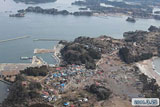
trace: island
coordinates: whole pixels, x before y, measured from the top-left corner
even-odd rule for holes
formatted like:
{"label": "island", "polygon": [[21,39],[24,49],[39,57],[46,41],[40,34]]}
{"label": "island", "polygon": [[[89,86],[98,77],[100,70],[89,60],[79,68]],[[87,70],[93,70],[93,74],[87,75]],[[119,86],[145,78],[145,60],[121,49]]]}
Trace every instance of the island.
{"label": "island", "polygon": [[20,70],[16,76],[9,89],[9,95],[2,104],[2,107],[25,107],[55,107],[53,106],[61,107],[65,106],[76,107],[87,107],[91,106],[96,107],[113,107],[118,106],[126,107],[131,106],[131,98],[160,98],[160,82],[159,75],[155,72],[152,66],[152,59],[160,56],[160,28],[155,26],[151,26],[147,31],[141,31],[141,30],[125,32],[122,39],[117,39],[104,35],[99,36],[94,38],[81,36],[72,41],[60,41],[58,44],[62,47],[55,53],[58,53],[57,58],[60,61],[59,64],[53,67],[46,64],[38,67],[28,67],[24,70]]}
{"label": "island", "polygon": [[73,13],[66,10],[63,10],[59,11],[59,10],[54,8],[48,9],[44,9],[38,6],[34,7],[30,6],[32,7],[28,7],[27,9],[18,10],[18,12],[22,13],[26,13],[30,12],[37,13],[45,14],[56,15],[67,15],[82,16],[92,16],[92,12],[86,11],[81,11],[73,12]]}
{"label": "island", "polygon": [[136,21],[134,18],[130,17],[129,17],[125,20],[129,22],[135,23]]}
{"label": "island", "polygon": [[[65,15],[84,16],[106,16],[111,15],[122,16],[124,15],[129,17],[131,17],[127,20],[130,22],[134,22],[132,18],[132,21],[130,18],[132,17],[136,18],[151,19],[160,20],[159,10],[154,12],[154,8],[158,8],[156,7],[160,6],[160,3],[154,0],[147,1],[145,0],[138,1],[136,0],[125,0],[119,1],[101,0],[87,0],[83,1],[79,0],[74,2],[73,1],[72,5],[82,6],[84,6],[79,8],[79,11],[74,12],[70,12],[67,10],[60,10],[53,8],[48,9],[44,9],[38,6],[36,7],[29,7],[26,9],[22,9],[26,11],[26,10],[31,9],[27,12],[41,13],[43,14],[47,14],[60,15],[58,14]],[[16,2],[33,3],[38,3],[53,2],[57,0],[55,0],[15,0]],[[15,16],[17,15],[13,15],[11,16]]]}
{"label": "island", "polygon": [[[124,0],[120,1],[102,0],[87,0],[83,1],[79,0],[74,2],[73,1],[72,5],[84,6],[89,9],[94,13],[98,14],[99,15],[118,15],[116,16],[122,15],[131,16],[135,18],[140,18],[160,20],[160,18],[158,14],[156,16],[153,12],[153,8],[155,7],[158,7],[160,4],[160,3],[154,0],[140,0],[142,1],[134,0]],[[102,4],[104,5],[101,5]]]}
{"label": "island", "polygon": [[[74,5],[87,6],[84,8],[79,8],[79,11],[71,12],[70,12],[67,10],[59,10],[55,8],[46,9],[40,8],[42,7],[36,6],[37,7],[30,6],[26,9],[17,10],[19,11],[17,12],[24,13],[32,12],[35,13],[47,14],[54,15],[66,15],[83,16],[105,16],[112,15],[121,16],[123,15],[128,16],[128,19],[125,20],[131,22],[136,22],[135,18],[151,19],[160,20],[160,15],[158,14],[154,14],[153,12],[153,8],[149,6],[137,5],[130,5],[123,2],[122,3],[120,2],[117,3],[116,1],[108,1],[106,2],[102,1],[99,3],[98,1],[92,2],[94,1],[85,0],[87,1],[77,1],[71,4]],[[105,7],[100,4],[101,3],[103,3],[107,5],[114,5],[110,7]]]}
{"label": "island", "polygon": [[13,0],[18,3],[18,2],[22,2],[28,4],[37,4],[42,3],[55,2],[57,0]]}

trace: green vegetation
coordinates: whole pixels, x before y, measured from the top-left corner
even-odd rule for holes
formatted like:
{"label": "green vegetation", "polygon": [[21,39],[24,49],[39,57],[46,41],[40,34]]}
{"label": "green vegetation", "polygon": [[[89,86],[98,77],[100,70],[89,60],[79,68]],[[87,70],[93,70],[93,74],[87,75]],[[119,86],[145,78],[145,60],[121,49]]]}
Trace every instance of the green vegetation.
{"label": "green vegetation", "polygon": [[156,80],[155,79],[151,79],[146,76],[145,74],[141,74],[139,77],[140,81],[143,83],[143,87],[142,92],[144,93],[145,97],[152,98],[160,98],[160,93],[159,95],[160,91],[160,88],[156,82]]}
{"label": "green vegetation", "polygon": [[130,53],[130,49],[129,49],[126,47],[122,48],[119,50],[119,55],[121,59],[125,62],[129,64],[130,63],[136,62],[148,59],[152,57],[154,55],[151,53],[142,53],[137,55],[133,55]]}
{"label": "green vegetation", "polygon": [[2,104],[3,107],[17,107],[22,104],[27,106],[28,103],[26,103],[27,101],[35,98],[39,98],[40,96],[41,95],[37,92],[42,89],[41,84],[38,82],[30,82],[26,80],[25,76],[23,76],[19,75],[18,78],[15,79],[17,79],[16,82],[11,85],[9,94],[7,98]]}
{"label": "green vegetation", "polygon": [[48,72],[48,70],[46,66],[41,66],[40,68],[36,67],[30,67],[22,71],[19,71],[23,74],[25,74],[29,76],[46,76]]}
{"label": "green vegetation", "polygon": [[96,59],[100,59],[101,58],[101,54],[99,52],[92,48],[86,47],[84,45],[77,43],[68,43],[61,51],[63,58],[65,62],[65,63],[70,64],[76,64],[80,65],[81,64],[85,64],[86,68],[89,69],[95,69],[96,67],[96,65],[94,60]]}
{"label": "green vegetation", "polygon": [[89,91],[91,93],[96,94],[97,98],[99,101],[109,99],[110,96],[112,92],[108,89],[102,86],[99,86],[95,84],[90,85],[92,86],[87,87],[87,91]]}

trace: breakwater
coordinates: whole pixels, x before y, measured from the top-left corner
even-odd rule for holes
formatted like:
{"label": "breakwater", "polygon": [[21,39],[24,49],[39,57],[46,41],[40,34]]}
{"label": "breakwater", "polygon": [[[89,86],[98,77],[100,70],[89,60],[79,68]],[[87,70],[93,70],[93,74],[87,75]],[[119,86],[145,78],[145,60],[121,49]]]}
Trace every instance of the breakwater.
{"label": "breakwater", "polygon": [[43,38],[45,39],[35,39],[32,41],[60,41],[62,40],[56,39],[47,39]]}
{"label": "breakwater", "polygon": [[11,41],[17,40],[20,39],[29,38],[31,36],[20,36],[22,37],[18,37],[9,39],[4,40],[0,40],[0,43]]}

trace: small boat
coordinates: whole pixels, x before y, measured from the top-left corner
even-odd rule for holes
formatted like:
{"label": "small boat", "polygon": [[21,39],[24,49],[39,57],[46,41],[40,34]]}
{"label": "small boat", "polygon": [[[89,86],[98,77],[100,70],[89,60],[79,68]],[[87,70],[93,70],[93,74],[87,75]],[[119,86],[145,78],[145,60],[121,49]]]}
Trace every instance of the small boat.
{"label": "small boat", "polygon": [[28,60],[33,58],[27,57],[20,57],[21,60]]}

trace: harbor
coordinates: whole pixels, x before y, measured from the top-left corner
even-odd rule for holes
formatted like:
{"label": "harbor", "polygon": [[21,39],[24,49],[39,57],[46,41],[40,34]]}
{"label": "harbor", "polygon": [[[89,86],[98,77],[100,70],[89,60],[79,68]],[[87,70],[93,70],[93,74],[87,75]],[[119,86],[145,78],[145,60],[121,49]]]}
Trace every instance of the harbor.
{"label": "harbor", "polygon": [[[60,62],[60,51],[64,46],[61,44],[57,44],[57,45],[52,48],[54,49],[35,49],[34,51],[34,55],[31,59],[31,57],[20,57],[21,60],[31,60],[31,63],[1,63],[0,66],[0,81],[4,82],[6,80],[12,82],[15,80],[16,74],[17,76],[20,72],[18,71],[26,69],[28,67],[39,67],[43,65],[55,67],[55,66],[59,66]],[[42,54],[45,53],[51,53],[52,58],[56,60],[57,63],[53,64],[49,64],[41,57],[35,56],[38,54]]]}
{"label": "harbor", "polygon": [[62,44],[58,44],[54,46],[53,49],[34,49],[34,54],[38,54],[51,53],[52,58],[56,60],[56,64],[53,66],[57,65],[57,67],[60,63],[60,60],[61,56],[60,51],[64,46]]}

